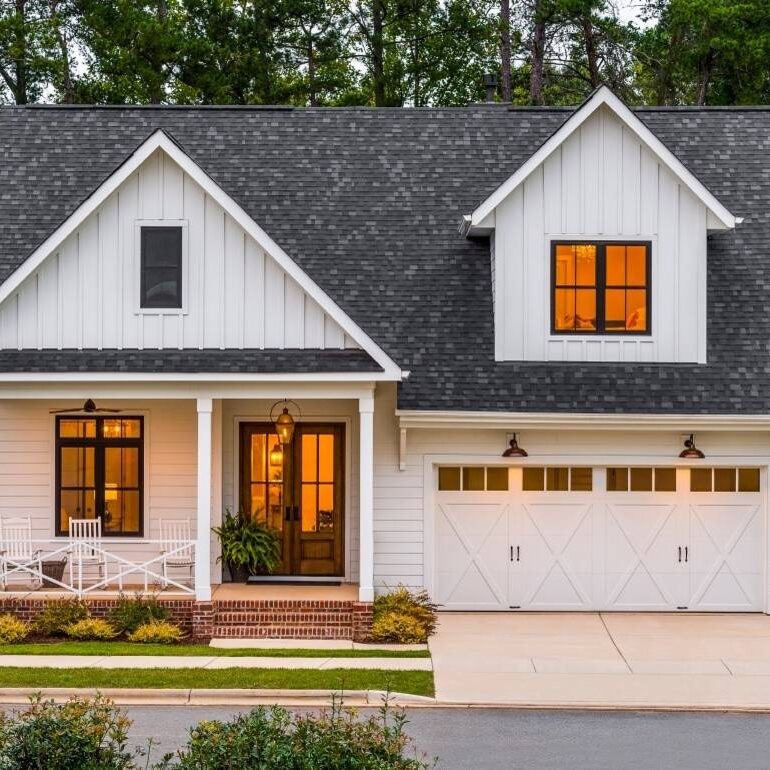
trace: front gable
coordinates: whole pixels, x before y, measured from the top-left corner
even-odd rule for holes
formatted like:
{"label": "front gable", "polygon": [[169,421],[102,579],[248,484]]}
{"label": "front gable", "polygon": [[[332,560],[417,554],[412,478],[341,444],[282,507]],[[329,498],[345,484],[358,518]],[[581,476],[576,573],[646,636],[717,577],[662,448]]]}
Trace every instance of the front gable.
{"label": "front gable", "polygon": [[[496,361],[706,362],[706,259],[708,230],[733,228],[737,220],[607,89],[603,90],[573,115],[522,167],[466,219],[466,233],[491,235]],[[601,287],[583,297],[595,297],[594,321],[577,325],[569,334],[558,328],[559,308],[556,247],[570,244],[587,246],[604,254],[607,248],[640,244],[647,249],[649,264],[645,292],[635,292],[647,318],[644,332],[605,333],[600,317],[604,298]]]}
{"label": "front gable", "polygon": [[[263,349],[364,349],[392,376],[401,376],[397,367],[361,329],[196,165],[162,132],[155,133],[0,287],[0,348],[24,350]],[[153,309],[140,307],[140,236],[143,227],[178,226],[182,233],[182,300],[180,309]]]}

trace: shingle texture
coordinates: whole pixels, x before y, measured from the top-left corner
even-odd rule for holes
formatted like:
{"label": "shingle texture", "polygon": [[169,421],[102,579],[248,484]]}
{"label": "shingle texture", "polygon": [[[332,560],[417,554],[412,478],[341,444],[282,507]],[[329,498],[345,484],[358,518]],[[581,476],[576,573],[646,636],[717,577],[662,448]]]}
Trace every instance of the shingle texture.
{"label": "shingle texture", "polygon": [[479,107],[460,109],[392,110],[346,109],[272,110],[268,109],[0,108],[0,280],[5,279],[50,232],[155,129],[162,128],[287,251],[286,252],[412,376],[398,388],[401,409],[720,413],[764,413],[770,408],[770,355],[770,109],[640,110],[639,116],[735,215],[746,219],[734,232],[710,236],[708,254],[708,365],[593,364],[494,362],[489,242],[462,238],[457,223],[514,171],[568,117],[568,110]]}
{"label": "shingle texture", "polygon": [[268,374],[290,372],[294,373],[381,372],[381,367],[363,350],[262,350],[256,349],[234,350],[66,350],[12,350],[0,351],[0,372],[101,372],[162,373],[197,373]]}

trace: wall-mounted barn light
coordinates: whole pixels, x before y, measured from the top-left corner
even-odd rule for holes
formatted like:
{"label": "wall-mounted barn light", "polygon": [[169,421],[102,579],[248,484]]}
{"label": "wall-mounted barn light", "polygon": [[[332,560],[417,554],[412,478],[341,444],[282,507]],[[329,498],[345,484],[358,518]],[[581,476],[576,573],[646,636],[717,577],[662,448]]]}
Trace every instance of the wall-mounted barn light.
{"label": "wall-mounted barn light", "polygon": [[695,446],[694,434],[691,433],[687,439],[684,442],[685,449],[680,452],[679,457],[683,459],[705,459],[705,454]]}
{"label": "wall-mounted barn light", "polygon": [[527,457],[528,453],[523,448],[518,445],[515,432],[509,443],[509,447],[502,454],[503,457]]}

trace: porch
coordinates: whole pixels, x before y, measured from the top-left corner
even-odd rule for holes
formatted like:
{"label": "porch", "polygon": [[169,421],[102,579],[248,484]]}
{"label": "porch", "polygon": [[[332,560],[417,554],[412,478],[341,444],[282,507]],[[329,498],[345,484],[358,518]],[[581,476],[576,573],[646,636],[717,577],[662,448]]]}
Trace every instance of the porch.
{"label": "porch", "polygon": [[[0,399],[0,449],[4,467],[0,490],[0,531],[8,520],[30,519],[29,558],[11,557],[3,542],[7,584],[1,604],[27,607],[28,615],[39,604],[67,595],[83,598],[96,606],[113,604],[119,593],[154,592],[165,602],[199,608],[231,636],[353,637],[353,607],[373,601],[373,383],[317,383],[237,386],[224,383],[213,392],[188,398],[163,385],[74,388],[71,384],[46,387],[49,397],[18,389]],[[229,584],[219,561],[219,541],[212,533],[227,511],[245,510],[278,531],[282,547],[279,575],[257,585]],[[284,398],[291,399],[298,429],[291,460],[278,470],[270,466],[271,406]],[[100,519],[101,537],[89,546],[89,556],[99,557],[100,569],[81,568],[67,524],[71,519]],[[185,521],[189,536],[169,542],[164,524]],[[68,560],[63,575],[52,577],[47,561]],[[83,394],[96,401],[98,413],[85,412]],[[191,564],[175,569],[172,557],[187,554]],[[321,455],[325,445],[334,462],[325,469]],[[106,437],[107,429],[115,432],[115,441]]]}

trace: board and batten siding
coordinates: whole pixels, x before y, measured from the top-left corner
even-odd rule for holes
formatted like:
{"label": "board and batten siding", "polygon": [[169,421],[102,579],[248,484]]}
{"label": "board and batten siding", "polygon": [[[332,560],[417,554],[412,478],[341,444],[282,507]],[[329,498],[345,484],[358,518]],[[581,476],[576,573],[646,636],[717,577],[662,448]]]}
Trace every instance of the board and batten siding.
{"label": "board and batten siding", "polygon": [[[160,149],[141,165],[19,288],[0,305],[0,349],[59,349],[310,348],[314,349],[356,347],[347,335],[212,198]],[[139,229],[142,223],[184,226],[183,309],[162,311],[139,308]]]}
{"label": "board and batten siding", "polygon": [[[612,111],[604,107],[595,112],[497,207],[495,214],[494,306],[496,335],[495,354],[497,360],[641,362],[706,362],[706,287],[707,209]],[[551,335],[551,244],[552,240],[649,240],[652,245],[652,335],[613,337],[590,335]]]}

